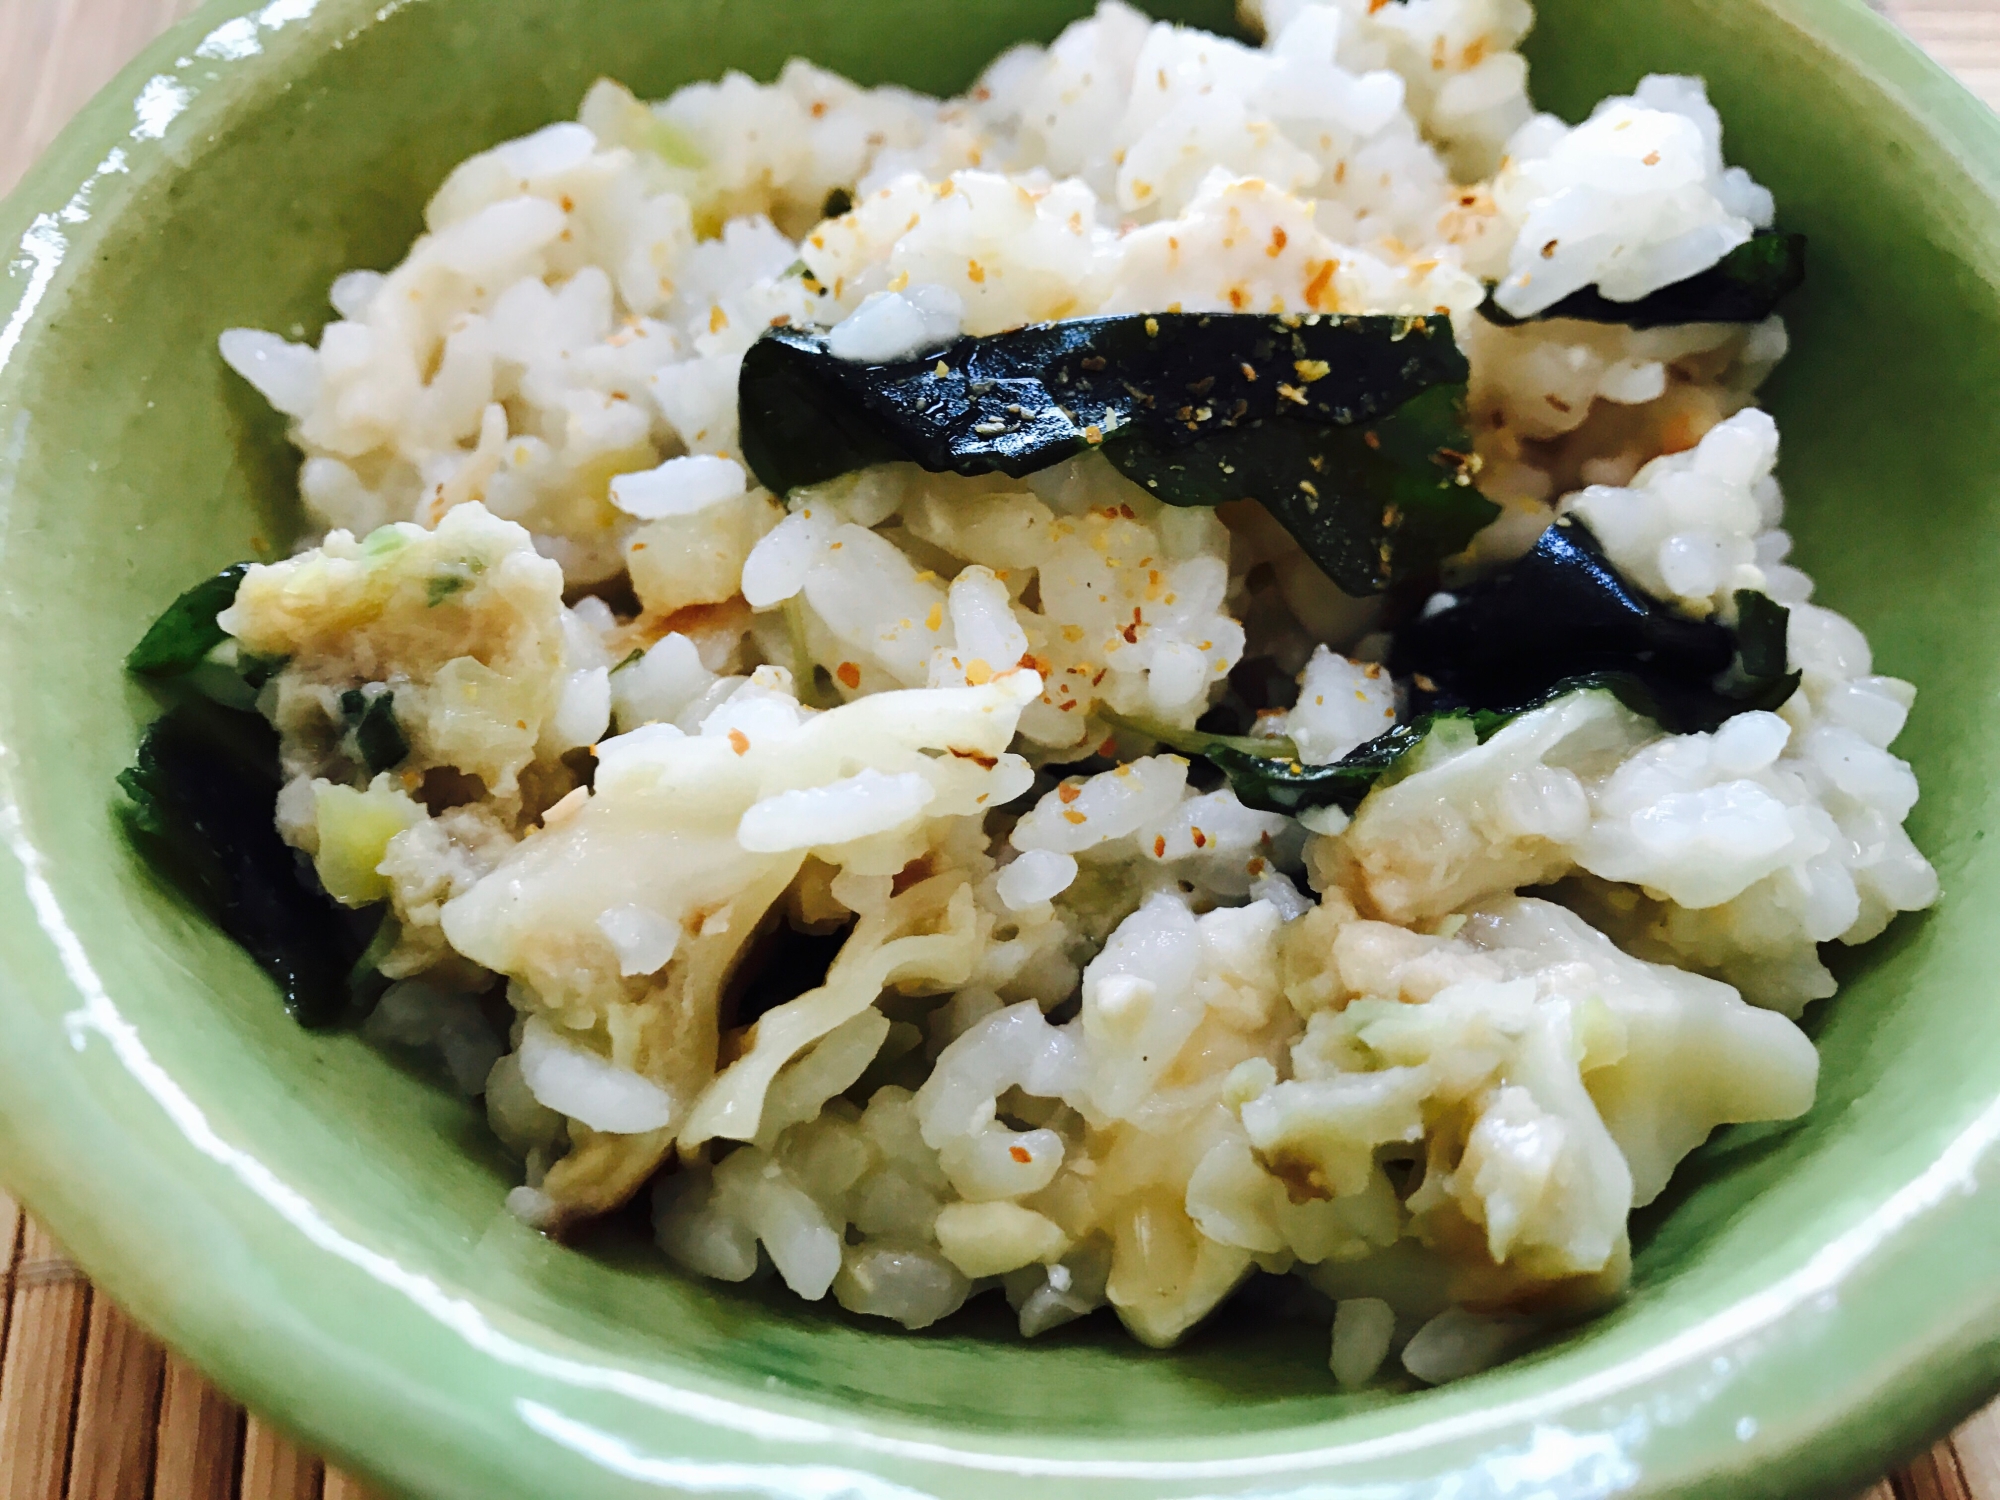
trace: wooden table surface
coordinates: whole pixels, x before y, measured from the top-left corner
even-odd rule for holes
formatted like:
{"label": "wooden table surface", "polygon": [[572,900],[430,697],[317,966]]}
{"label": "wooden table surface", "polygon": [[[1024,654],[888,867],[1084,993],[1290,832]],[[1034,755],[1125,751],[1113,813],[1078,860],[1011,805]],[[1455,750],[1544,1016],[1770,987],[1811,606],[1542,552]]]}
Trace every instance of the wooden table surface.
{"label": "wooden table surface", "polygon": [[[296,1449],[274,1430],[234,1406],[100,1296],[39,1225],[0,1194],[0,1500],[364,1500],[357,1482]],[[0,0],[0,194],[5,194],[80,105],[156,33],[195,7],[196,0]],[[1872,1487],[1861,1500],[2000,1500],[2000,1403],[1908,1466]],[[2000,0],[1883,0],[1883,7],[1989,102],[2000,108]]]}

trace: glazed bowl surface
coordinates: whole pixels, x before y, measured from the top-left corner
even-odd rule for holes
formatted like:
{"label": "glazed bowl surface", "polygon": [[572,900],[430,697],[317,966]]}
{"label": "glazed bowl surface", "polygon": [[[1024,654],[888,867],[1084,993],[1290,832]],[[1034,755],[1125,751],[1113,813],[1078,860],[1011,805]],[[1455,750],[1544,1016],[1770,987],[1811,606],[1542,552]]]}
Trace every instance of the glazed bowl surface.
{"label": "glazed bowl surface", "polygon": [[[1921,696],[1902,742],[1925,790],[1909,828],[1943,878],[1940,905],[1841,962],[1842,993],[1808,1021],[1824,1058],[1818,1103],[1802,1123],[1719,1133],[1637,1221],[1631,1296],[1559,1342],[1484,1376],[1427,1393],[1340,1395],[1326,1373],[1324,1331],[1226,1316],[1171,1353],[1141,1351],[1103,1318],[1028,1344],[980,1305],[922,1335],[679,1276],[629,1227],[562,1249],[500,1212],[512,1172],[475,1113],[347,1035],[301,1032],[256,967],[134,855],[116,819],[113,781],[154,703],[119,670],[124,651],[189,577],[281,547],[297,526],[295,468],[279,420],[222,367],[215,335],[238,324],[316,336],[334,274],[397,260],[432,189],[465,154],[559,117],[605,72],[650,97],[735,66],[767,78],[794,53],[861,79],[956,92],[1005,44],[1053,36],[1085,0],[217,0],[161,41],[88,109],[0,214],[0,1171],[101,1284],[232,1391],[338,1461],[408,1495],[513,1500],[667,1494],[784,1497],[1272,1497],[1840,1495],[2000,1390],[2000,858],[1983,845],[2000,793],[2000,201],[2000,123],[1856,0],[1544,0],[1530,51],[1537,102],[1573,117],[1652,70],[1704,74],[1727,125],[1730,154],[1776,191],[1784,224],[1812,237],[1810,283],[1786,309],[1795,351],[1765,394],[1785,433],[1784,477],[1802,563]],[[1173,0],[1158,14],[1227,29],[1217,0]]]}

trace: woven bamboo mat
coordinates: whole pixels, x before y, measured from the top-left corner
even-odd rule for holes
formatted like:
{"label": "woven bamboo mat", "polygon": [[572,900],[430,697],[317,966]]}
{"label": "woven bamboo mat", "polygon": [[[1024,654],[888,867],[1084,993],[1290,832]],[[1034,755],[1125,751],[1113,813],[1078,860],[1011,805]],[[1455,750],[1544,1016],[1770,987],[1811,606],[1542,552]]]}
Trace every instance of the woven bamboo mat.
{"label": "woven bamboo mat", "polygon": [[[164,1350],[95,1289],[38,1224],[1,1193],[0,1197],[0,1500],[367,1500],[357,1482],[295,1448],[285,1438],[214,1391],[194,1370]],[[0,194],[8,189],[79,106],[158,31],[194,7],[196,0],[0,0]],[[1877,1483],[1858,1500],[2000,1500],[2000,1405],[1995,1405],[1893,1476]],[[1883,0],[1883,7],[1989,102],[2000,107],[2000,0]]]}

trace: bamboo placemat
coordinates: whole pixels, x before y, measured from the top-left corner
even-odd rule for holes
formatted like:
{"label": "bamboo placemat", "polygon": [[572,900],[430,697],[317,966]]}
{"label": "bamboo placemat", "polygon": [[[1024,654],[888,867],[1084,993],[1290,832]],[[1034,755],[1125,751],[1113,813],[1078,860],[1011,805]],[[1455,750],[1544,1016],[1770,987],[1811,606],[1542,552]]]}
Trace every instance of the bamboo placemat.
{"label": "bamboo placemat", "polygon": [[[40,1226],[0,1194],[0,1500],[367,1500],[368,1493],[217,1393],[190,1367],[165,1351],[92,1286]],[[162,28],[195,7],[196,0],[0,0],[0,194],[10,188],[76,109]],[[2000,1500],[2000,1404],[1995,1405],[1858,1500]],[[1989,102],[2000,107],[2000,0],[1887,0],[1883,7]]]}

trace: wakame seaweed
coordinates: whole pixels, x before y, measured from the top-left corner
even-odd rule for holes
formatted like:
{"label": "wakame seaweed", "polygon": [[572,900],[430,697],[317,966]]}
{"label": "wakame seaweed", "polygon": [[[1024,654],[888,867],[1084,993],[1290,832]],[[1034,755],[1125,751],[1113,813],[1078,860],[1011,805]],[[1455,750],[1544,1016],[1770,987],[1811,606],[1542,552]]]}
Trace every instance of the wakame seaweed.
{"label": "wakame seaweed", "polygon": [[349,1003],[345,978],[365,946],[365,931],[357,935],[356,924],[366,918],[348,912],[315,887],[277,831],[274,819],[279,784],[276,734],[259,718],[191,700],[169,710],[146,731],[134,765],[117,778],[130,801],[128,818],[158,861],[185,879],[212,907],[221,926],[276,982],[293,1017],[308,1027],[324,1027],[340,1021]]}
{"label": "wakame seaweed", "polygon": [[1289,739],[1225,735],[1171,727],[1098,709],[1099,713],[1114,725],[1144,735],[1185,754],[1199,756],[1223,772],[1239,802],[1253,809],[1293,816],[1330,805],[1352,813],[1376,783],[1445,719],[1463,719],[1471,723],[1482,742],[1519,714],[1482,711],[1445,710],[1423,714],[1378,735],[1335,762],[1310,766],[1300,761]]}
{"label": "wakame seaweed", "polygon": [[1800,674],[1786,671],[1788,611],[1764,595],[1747,590],[1737,593],[1738,625],[1692,620],[1633,586],[1609,564],[1596,540],[1581,523],[1568,519],[1549,526],[1530,553],[1509,567],[1454,594],[1434,595],[1434,607],[1394,636],[1388,666],[1410,682],[1410,718],[1328,765],[1304,765],[1287,740],[1187,731],[1107,714],[1115,724],[1215,764],[1247,807],[1294,816],[1311,808],[1333,806],[1352,812],[1383,775],[1445,719],[1467,721],[1482,742],[1514,719],[1576,691],[1603,690],[1672,733],[1711,731],[1736,713],[1779,708],[1796,690]]}
{"label": "wakame seaweed", "polygon": [[185,591],[161,614],[129,654],[125,666],[134,673],[156,677],[180,676],[200,666],[210,652],[227,638],[216,618],[232,604],[242,580],[251,565],[245,561],[231,566]]}
{"label": "wakame seaweed", "polygon": [[[342,1019],[350,1001],[345,976],[366,944],[367,915],[347,911],[325,895],[275,829],[275,805],[280,785],[277,735],[249,706],[251,697],[284,663],[280,660],[241,655],[220,675],[206,672],[210,653],[228,637],[215,620],[232,602],[249,564],[244,562],[204,581],[177,598],[126,659],[129,670],[148,677],[178,679],[181,700],[146,730],[134,764],[117,778],[129,801],[127,819],[153,862],[213,910],[221,927],[277,982],[291,1015],[308,1027],[330,1026]],[[387,692],[371,697],[353,689],[340,699],[355,752],[372,774],[401,762],[409,752]]]}
{"label": "wakame seaweed", "polygon": [[838,359],[822,334],[783,327],[764,334],[746,354],[738,387],[743,453],[761,483],[780,494],[878,463],[909,460],[932,472],[1024,476],[1094,448],[1165,503],[1206,507],[1241,498],[1259,499],[1342,589],[1364,595],[1433,569],[1499,512],[1472,487],[1473,460],[1461,417],[1469,368],[1445,317],[1161,313],[1087,318],[962,339],[920,357],[872,366]]}
{"label": "wakame seaweed", "polygon": [[1715,620],[1695,620],[1643,592],[1619,574],[1585,525],[1567,517],[1546,529],[1534,548],[1517,562],[1455,593],[1436,595],[1424,614],[1397,631],[1387,661],[1392,674],[1412,682],[1412,711],[1475,709],[1516,713],[1566,684],[1603,686],[1672,733],[1711,731],[1737,712],[1778,707],[1791,696],[1799,676],[1785,671],[1788,611],[1759,593],[1738,593],[1739,624],[1735,630]]}
{"label": "wakame seaweed", "polygon": [[1695,323],[1757,323],[1770,316],[1780,301],[1804,283],[1807,238],[1801,234],[1762,229],[1707,270],[1632,301],[1619,302],[1605,297],[1592,284],[1525,318],[1509,314],[1489,295],[1480,310],[1488,320],[1505,327],[1552,319],[1572,319],[1645,329]]}

